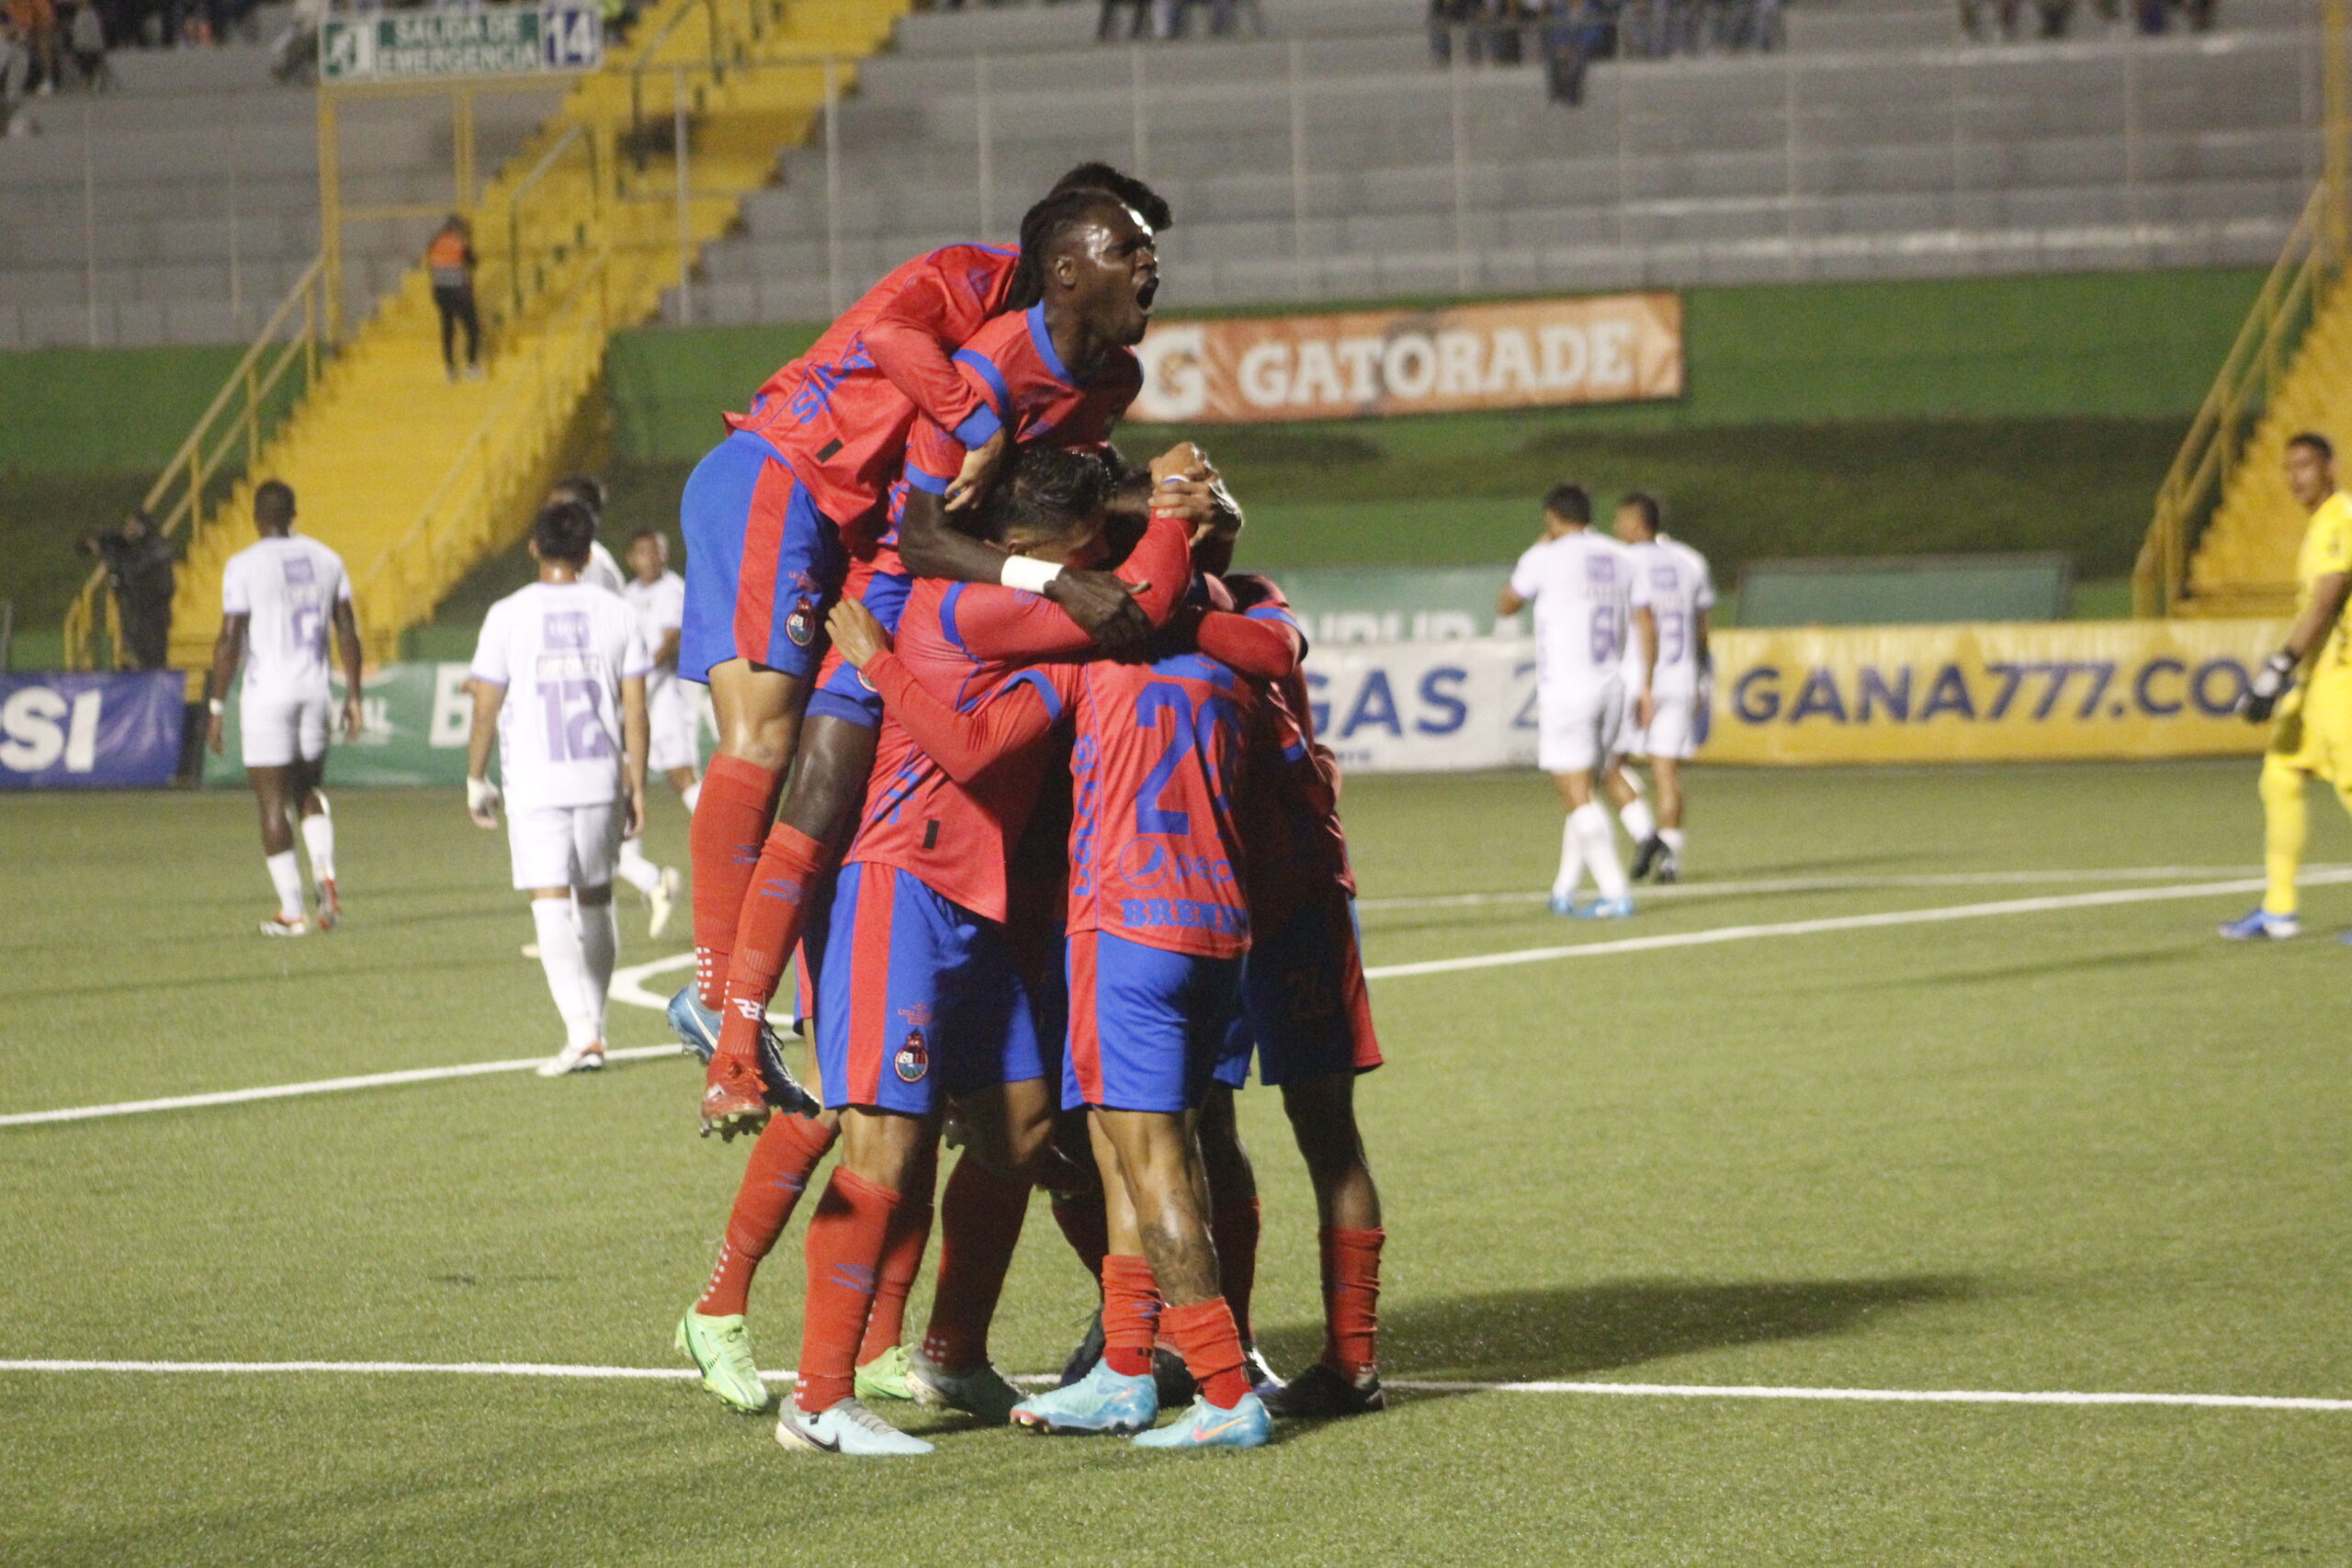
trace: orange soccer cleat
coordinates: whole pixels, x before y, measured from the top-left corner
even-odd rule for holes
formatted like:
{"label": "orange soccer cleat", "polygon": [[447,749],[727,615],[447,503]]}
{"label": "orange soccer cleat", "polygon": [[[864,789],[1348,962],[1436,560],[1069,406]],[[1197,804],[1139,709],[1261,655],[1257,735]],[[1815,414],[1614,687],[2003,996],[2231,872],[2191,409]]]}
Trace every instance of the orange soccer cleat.
{"label": "orange soccer cleat", "polygon": [[733,1055],[716,1053],[707,1067],[707,1087],[700,1103],[701,1133],[706,1136],[715,1134],[729,1141],[739,1134],[757,1134],[762,1130],[773,1111],[764,1095],[762,1076],[752,1063]]}

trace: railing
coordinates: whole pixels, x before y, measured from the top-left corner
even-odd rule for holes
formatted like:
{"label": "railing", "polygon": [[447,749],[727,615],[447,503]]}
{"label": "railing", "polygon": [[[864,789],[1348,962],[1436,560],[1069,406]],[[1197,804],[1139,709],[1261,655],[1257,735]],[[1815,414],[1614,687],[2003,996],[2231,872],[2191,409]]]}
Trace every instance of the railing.
{"label": "railing", "polygon": [[[686,18],[699,10],[704,16],[707,31],[707,61],[698,68],[707,70],[714,83],[723,81],[727,63],[729,37],[720,18],[718,0],[690,0],[673,12],[659,32],[639,50],[630,71],[630,144],[637,171],[641,175],[646,167],[650,128],[645,117],[644,78],[647,69],[655,67],[660,52]],[[755,2],[745,8],[753,14],[748,30],[757,36],[759,5]],[[684,62],[672,62],[672,67],[684,65]]]}
{"label": "railing", "polygon": [[601,252],[588,257],[563,295],[534,329],[529,342],[506,360],[500,376],[510,382],[455,456],[443,479],[407,533],[368,565],[356,582],[366,624],[402,626],[422,618],[456,581],[491,549],[507,542],[499,536],[499,519],[512,515],[511,502],[550,480],[560,441],[582,396],[600,372],[610,322],[605,286],[608,257]]}
{"label": "railing", "polygon": [[2185,596],[2189,560],[2199,534],[2221,502],[2250,434],[2292,365],[2295,349],[2345,266],[2346,192],[2336,182],[2323,180],[2315,188],[2279,259],[2266,280],[2157,494],[2154,518],[2134,570],[2134,614],[2145,616],[2168,615]]}
{"label": "railing", "polygon": [[[591,248],[601,225],[604,199],[604,162],[594,130],[576,122],[560,136],[519,180],[503,200],[503,254],[492,257],[492,276],[477,283],[493,299],[499,325],[524,317],[532,303],[560,284],[560,268]],[[531,198],[544,191],[551,198],[536,210]],[[507,276],[502,289],[493,273],[502,265]]]}
{"label": "railing", "polygon": [[[142,504],[158,534],[165,539],[194,534],[208,502],[208,489],[220,480],[254,470],[284,387],[287,405],[317,382],[324,344],[325,303],[323,258],[314,258],[274,310],[190,433],[151,487]],[[68,668],[96,669],[101,633],[108,666],[119,662],[121,644],[116,612],[102,568],[93,571],[67,612],[63,642]],[[288,386],[296,366],[302,367],[300,387]],[[243,463],[232,468],[242,445]]]}

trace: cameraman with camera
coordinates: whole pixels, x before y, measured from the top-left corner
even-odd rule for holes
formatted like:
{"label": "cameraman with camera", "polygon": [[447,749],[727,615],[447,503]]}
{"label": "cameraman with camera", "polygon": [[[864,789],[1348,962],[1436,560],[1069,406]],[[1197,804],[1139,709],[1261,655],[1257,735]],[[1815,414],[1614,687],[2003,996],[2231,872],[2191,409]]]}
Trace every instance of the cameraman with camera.
{"label": "cameraman with camera", "polygon": [[121,643],[117,662],[131,670],[155,670],[166,667],[175,582],[173,548],[153,528],[144,510],[134,510],[117,531],[85,536],[76,547],[81,554],[102,560],[119,612]]}

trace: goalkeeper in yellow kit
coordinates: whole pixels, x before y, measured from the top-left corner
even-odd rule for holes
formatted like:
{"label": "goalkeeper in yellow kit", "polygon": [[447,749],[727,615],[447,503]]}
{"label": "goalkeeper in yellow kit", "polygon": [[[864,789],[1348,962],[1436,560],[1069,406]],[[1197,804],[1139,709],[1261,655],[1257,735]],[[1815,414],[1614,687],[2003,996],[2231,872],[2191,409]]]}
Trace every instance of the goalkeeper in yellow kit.
{"label": "goalkeeper in yellow kit", "polygon": [[[2265,807],[2267,889],[2261,904],[2245,917],[2220,928],[2222,936],[2234,940],[2279,940],[2300,934],[2296,877],[2308,835],[2304,782],[2313,774],[2328,782],[2352,811],[2352,632],[2343,618],[2352,570],[2352,498],[2336,488],[2331,445],[2318,434],[2294,435],[2286,450],[2286,477],[2296,501],[2312,513],[2297,561],[2298,615],[2285,644],[2255,673],[2239,710],[2252,723],[2275,719],[2260,778],[2260,795]],[[2299,688],[2294,678],[2308,660],[2310,674]]]}

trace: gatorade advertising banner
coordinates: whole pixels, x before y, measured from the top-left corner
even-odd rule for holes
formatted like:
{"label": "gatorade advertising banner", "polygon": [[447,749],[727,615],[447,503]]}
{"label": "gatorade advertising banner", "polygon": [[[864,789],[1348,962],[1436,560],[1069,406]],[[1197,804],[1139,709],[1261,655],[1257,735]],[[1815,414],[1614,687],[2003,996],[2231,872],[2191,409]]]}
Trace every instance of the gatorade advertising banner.
{"label": "gatorade advertising banner", "polygon": [[[330,785],[355,786],[398,785],[462,788],[473,707],[469,664],[458,662],[384,664],[367,675],[362,697],[363,728],[356,740],[345,741],[341,732],[342,682],[336,678],[327,777]],[[204,758],[204,780],[209,786],[243,783],[236,697],[227,703],[222,753]],[[714,734],[704,688],[690,683],[684,689],[697,709],[698,750],[707,757]]]}
{"label": "gatorade advertising banner", "polygon": [[179,766],[187,678],[176,671],[130,673],[51,672],[0,676],[0,789],[159,787],[170,784]]}
{"label": "gatorade advertising banner", "polygon": [[1170,322],[1153,327],[1139,348],[1146,378],[1131,415],[1142,421],[1239,423],[1671,399],[1684,392],[1683,304],[1674,293],[1646,293],[1480,304],[1415,312],[1373,312]]}
{"label": "gatorade advertising banner", "polygon": [[[1755,764],[1902,763],[2159,758],[2258,753],[2267,730],[2236,716],[2233,706],[2254,671],[2286,633],[2283,622],[2216,620],[2044,623],[1718,632],[1703,761]],[[1307,666],[1318,737],[1354,772],[1439,772],[1533,766],[1539,728],[1535,647],[1528,640],[1490,639],[1321,646],[1311,651]]]}

